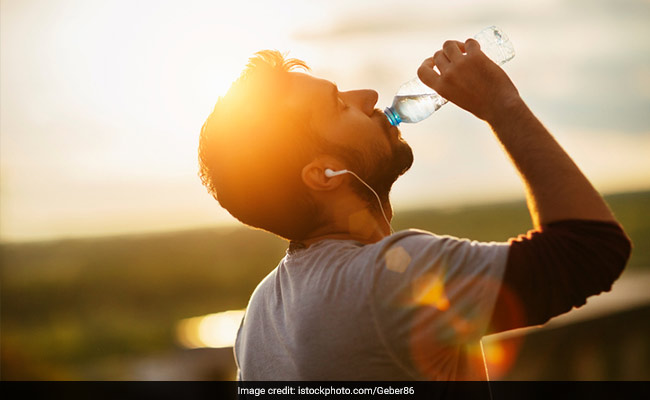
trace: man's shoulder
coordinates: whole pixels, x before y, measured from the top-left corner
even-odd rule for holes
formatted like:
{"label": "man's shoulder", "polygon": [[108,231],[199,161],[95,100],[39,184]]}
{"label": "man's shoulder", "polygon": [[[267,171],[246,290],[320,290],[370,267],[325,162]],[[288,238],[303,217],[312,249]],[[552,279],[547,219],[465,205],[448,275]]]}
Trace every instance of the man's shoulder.
{"label": "man's shoulder", "polygon": [[376,243],[376,259],[380,265],[388,270],[396,272],[402,272],[409,266],[416,266],[420,265],[429,268],[433,263],[440,262],[451,268],[459,267],[466,268],[486,263],[492,260],[496,261],[500,264],[504,263],[508,252],[509,244],[504,242],[483,242],[447,235],[441,235],[418,229],[408,229],[393,234]]}
{"label": "man's shoulder", "polygon": [[475,247],[506,247],[510,244],[503,242],[484,242],[455,236],[447,234],[440,234],[418,229],[408,229],[396,232],[376,243],[380,247],[392,247],[396,245],[403,245],[419,247],[419,246],[452,245],[457,245]]}
{"label": "man's shoulder", "polygon": [[468,244],[472,242],[468,239],[464,239],[448,235],[440,235],[428,231],[417,229],[408,229],[396,232],[375,243],[375,245],[379,251],[389,251],[396,248],[413,248],[413,249],[434,247],[443,245],[446,243],[463,243]]}
{"label": "man's shoulder", "polygon": [[273,290],[278,270],[277,266],[271,270],[257,285],[251,294],[251,299],[258,297],[266,292]]}

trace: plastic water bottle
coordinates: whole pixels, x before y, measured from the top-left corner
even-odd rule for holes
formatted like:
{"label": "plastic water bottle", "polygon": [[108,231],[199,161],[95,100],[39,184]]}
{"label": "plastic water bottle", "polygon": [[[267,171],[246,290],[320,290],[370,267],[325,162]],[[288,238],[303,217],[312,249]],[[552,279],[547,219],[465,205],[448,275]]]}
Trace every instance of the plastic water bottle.
{"label": "plastic water bottle", "polygon": [[[417,77],[402,85],[395,96],[392,105],[385,109],[385,114],[393,126],[398,126],[401,122],[408,123],[415,123],[424,120],[444,105],[448,101],[422,82]],[[513,46],[505,34],[498,27],[492,26],[483,30],[473,37],[481,44],[481,50],[493,61],[498,65],[502,65],[513,58],[515,54]]]}

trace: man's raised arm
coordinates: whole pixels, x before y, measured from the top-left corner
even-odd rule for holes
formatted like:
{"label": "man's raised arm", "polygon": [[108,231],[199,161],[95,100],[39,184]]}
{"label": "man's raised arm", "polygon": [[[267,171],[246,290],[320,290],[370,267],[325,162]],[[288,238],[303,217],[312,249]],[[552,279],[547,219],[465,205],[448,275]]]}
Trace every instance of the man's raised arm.
{"label": "man's raised arm", "polygon": [[[535,227],[555,221],[570,219],[581,219],[607,221],[616,221],[600,195],[538,119],[532,113],[519,95],[517,90],[504,71],[483,54],[477,41],[470,39],[465,44],[451,41],[445,43],[443,49],[432,58],[425,61],[418,72],[421,79],[444,97],[489,123],[497,137],[519,172],[526,187],[529,208]],[[439,76],[432,68],[435,63],[441,72]]]}
{"label": "man's raised arm", "polygon": [[[550,318],[584,304],[587,297],[608,290],[621,273],[629,257],[631,243],[617,222],[603,199],[572,160],[525,104],[514,85],[504,71],[481,52],[477,41],[470,39],[465,42],[447,41],[434,56],[424,61],[418,72],[420,79],[441,95],[489,124],[519,173],[525,186],[528,205],[535,230],[512,241],[502,287],[492,318],[490,333],[525,326],[544,323]],[[512,318],[511,294],[523,310],[523,318]]]}

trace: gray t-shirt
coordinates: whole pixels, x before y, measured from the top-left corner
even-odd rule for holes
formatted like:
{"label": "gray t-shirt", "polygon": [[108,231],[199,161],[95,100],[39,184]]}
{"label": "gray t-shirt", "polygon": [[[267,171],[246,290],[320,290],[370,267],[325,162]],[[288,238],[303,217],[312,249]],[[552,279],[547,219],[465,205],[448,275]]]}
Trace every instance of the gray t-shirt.
{"label": "gray t-shirt", "polygon": [[487,328],[504,272],[509,247],[508,243],[482,243],[415,230],[408,230],[393,234],[376,243],[367,245],[348,240],[324,240],[302,249],[289,249],[279,264],[258,286],[253,293],[237,336],[235,351],[239,380],[486,380],[480,340]]}

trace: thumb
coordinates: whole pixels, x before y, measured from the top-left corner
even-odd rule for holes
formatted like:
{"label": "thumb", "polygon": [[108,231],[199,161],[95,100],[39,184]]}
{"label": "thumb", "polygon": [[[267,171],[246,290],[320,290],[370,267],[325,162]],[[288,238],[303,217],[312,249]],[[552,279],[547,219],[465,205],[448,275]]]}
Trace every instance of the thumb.
{"label": "thumb", "polygon": [[418,78],[429,87],[433,87],[437,83],[441,76],[432,68],[436,65],[435,64],[432,57],[425,59],[419,68],[417,72]]}

